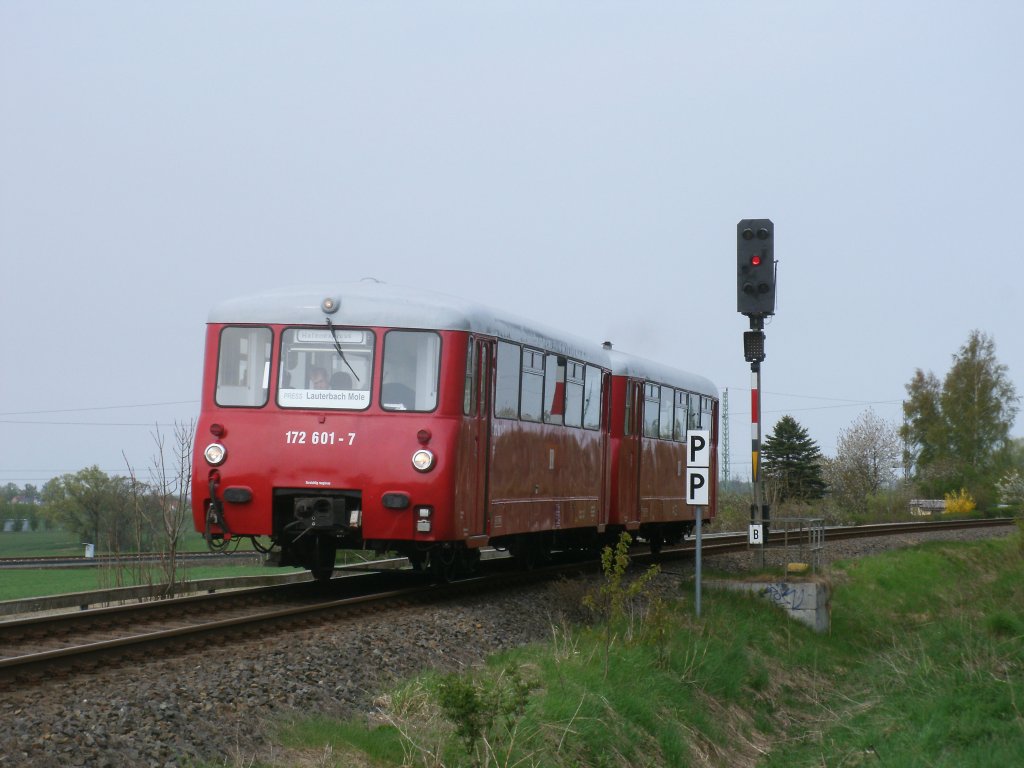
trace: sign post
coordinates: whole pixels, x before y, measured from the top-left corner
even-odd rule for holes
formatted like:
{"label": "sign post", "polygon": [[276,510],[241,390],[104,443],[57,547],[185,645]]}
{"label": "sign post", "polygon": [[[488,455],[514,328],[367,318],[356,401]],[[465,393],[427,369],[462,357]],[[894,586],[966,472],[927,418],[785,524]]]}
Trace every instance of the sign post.
{"label": "sign post", "polygon": [[710,441],[710,432],[706,430],[689,430],[687,437],[686,499],[688,505],[694,506],[696,539],[695,544],[695,587],[696,595],[695,599],[696,617],[701,616],[702,541],[702,507],[709,505],[709,481],[711,446]]}

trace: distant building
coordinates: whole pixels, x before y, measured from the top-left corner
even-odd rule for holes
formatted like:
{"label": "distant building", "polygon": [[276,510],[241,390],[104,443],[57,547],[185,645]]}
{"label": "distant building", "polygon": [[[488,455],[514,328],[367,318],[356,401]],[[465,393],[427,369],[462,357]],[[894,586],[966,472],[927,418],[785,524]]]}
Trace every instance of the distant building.
{"label": "distant building", "polygon": [[943,514],[946,510],[946,503],[945,499],[910,499],[909,504],[910,514],[916,516],[926,516],[936,514]]}

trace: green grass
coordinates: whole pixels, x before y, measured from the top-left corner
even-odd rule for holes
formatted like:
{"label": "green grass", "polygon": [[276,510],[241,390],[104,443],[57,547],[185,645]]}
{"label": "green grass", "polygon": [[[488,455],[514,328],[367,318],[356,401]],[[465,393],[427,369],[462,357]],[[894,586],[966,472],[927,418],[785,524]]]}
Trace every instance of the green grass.
{"label": "green grass", "polygon": [[502,709],[502,681],[512,669],[533,687],[524,711],[507,723],[498,715],[470,752],[455,735],[455,718],[441,707],[440,687],[451,680],[432,673],[400,685],[382,699],[380,723],[369,729],[364,721],[334,722],[323,718],[280,725],[284,754],[264,765],[285,765],[315,754],[319,766],[349,765],[692,766],[1004,766],[1021,764],[1024,757],[1024,558],[1016,535],[967,545],[935,543],[838,565],[833,571],[832,633],[819,636],[760,600],[738,594],[707,592],[702,619],[694,619],[688,583],[668,609],[623,617],[608,635],[602,627],[554,627],[551,642],[503,654],[466,676],[465,713]]}
{"label": "green grass", "polygon": [[[115,581],[109,568],[92,566],[83,568],[23,569],[0,570],[0,601],[78,592],[92,591],[109,587]],[[34,531],[0,533],[0,558],[19,558],[69,556],[83,556],[84,550],[77,537],[64,530],[40,530]],[[251,559],[240,560],[237,565],[203,566],[186,566],[185,573],[187,580],[197,580],[236,576],[261,575],[278,572],[253,563]],[[188,531],[183,538],[181,547],[184,552],[200,552],[208,550],[205,541],[200,534]],[[247,539],[240,547],[240,551],[251,551],[251,544]],[[152,570],[152,581],[160,580],[158,568]],[[122,581],[128,570],[122,570]],[[281,574],[293,569],[280,569]]]}
{"label": "green grass", "polygon": [[[77,535],[61,529],[20,532],[0,532],[0,558],[68,556],[84,556],[85,547]],[[203,552],[208,550],[206,542],[201,534],[193,531],[187,531],[181,538],[179,548],[185,552]],[[252,544],[247,538],[239,542],[239,551],[252,551]],[[106,554],[100,550],[95,554]]]}
{"label": "green grass", "polygon": [[[14,569],[0,571],[0,601],[100,590],[114,586],[114,578],[109,568],[90,567],[84,568]],[[185,571],[185,576],[189,581],[240,576],[264,576],[270,574],[290,572],[294,569],[269,569],[260,565],[254,565],[250,559],[243,564],[232,566],[216,566],[188,567]],[[159,569],[153,568],[151,581],[156,582],[161,580]],[[123,581],[116,586],[132,586],[130,581]],[[123,580],[128,571],[122,571]]]}
{"label": "green grass", "polygon": [[63,530],[55,530],[41,531],[0,532],[0,558],[38,557],[53,556],[80,556],[84,554],[84,547],[75,535]]}

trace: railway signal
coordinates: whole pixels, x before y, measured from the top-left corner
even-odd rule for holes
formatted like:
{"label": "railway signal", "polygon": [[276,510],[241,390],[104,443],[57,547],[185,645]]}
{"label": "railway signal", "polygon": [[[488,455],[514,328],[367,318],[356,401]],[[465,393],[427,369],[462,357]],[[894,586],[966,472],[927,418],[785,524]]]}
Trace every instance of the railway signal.
{"label": "railway signal", "polygon": [[769,504],[764,503],[763,481],[760,475],[761,413],[761,364],[765,358],[764,318],[775,313],[776,279],[776,264],[774,256],[774,225],[770,219],[744,219],[737,223],[737,312],[748,316],[751,329],[744,333],[744,358],[751,366],[751,433],[753,502],[750,508],[750,543],[761,546],[761,562],[764,563],[764,540],[768,533],[770,514]]}
{"label": "railway signal", "polygon": [[744,219],[737,224],[737,311],[750,317],[772,315],[775,311],[775,271],[773,225],[770,219]]}

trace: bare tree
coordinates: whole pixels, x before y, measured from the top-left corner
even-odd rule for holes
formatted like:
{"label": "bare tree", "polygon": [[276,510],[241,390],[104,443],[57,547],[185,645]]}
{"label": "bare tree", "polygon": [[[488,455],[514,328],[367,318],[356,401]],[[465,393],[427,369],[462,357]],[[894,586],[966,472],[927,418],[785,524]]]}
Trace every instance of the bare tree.
{"label": "bare tree", "polygon": [[120,558],[113,564],[116,570],[118,584],[121,585],[121,574],[126,571],[131,577],[130,583],[139,585],[144,584],[152,585],[153,579],[152,568],[144,561],[142,554],[151,548],[153,537],[148,500],[149,489],[145,483],[140,481],[126,454],[122,450],[122,455],[128,472],[127,491],[129,507],[133,524],[132,529],[135,541],[133,551],[137,556],[129,560]]}
{"label": "bare tree", "polygon": [[173,443],[169,450],[165,438],[158,425],[153,433],[156,449],[151,468],[154,506],[156,511],[155,522],[160,540],[160,560],[168,595],[174,594],[178,582],[181,578],[178,567],[179,546],[188,518],[192,460],[192,451],[195,429],[195,419],[185,423],[175,421]]}

